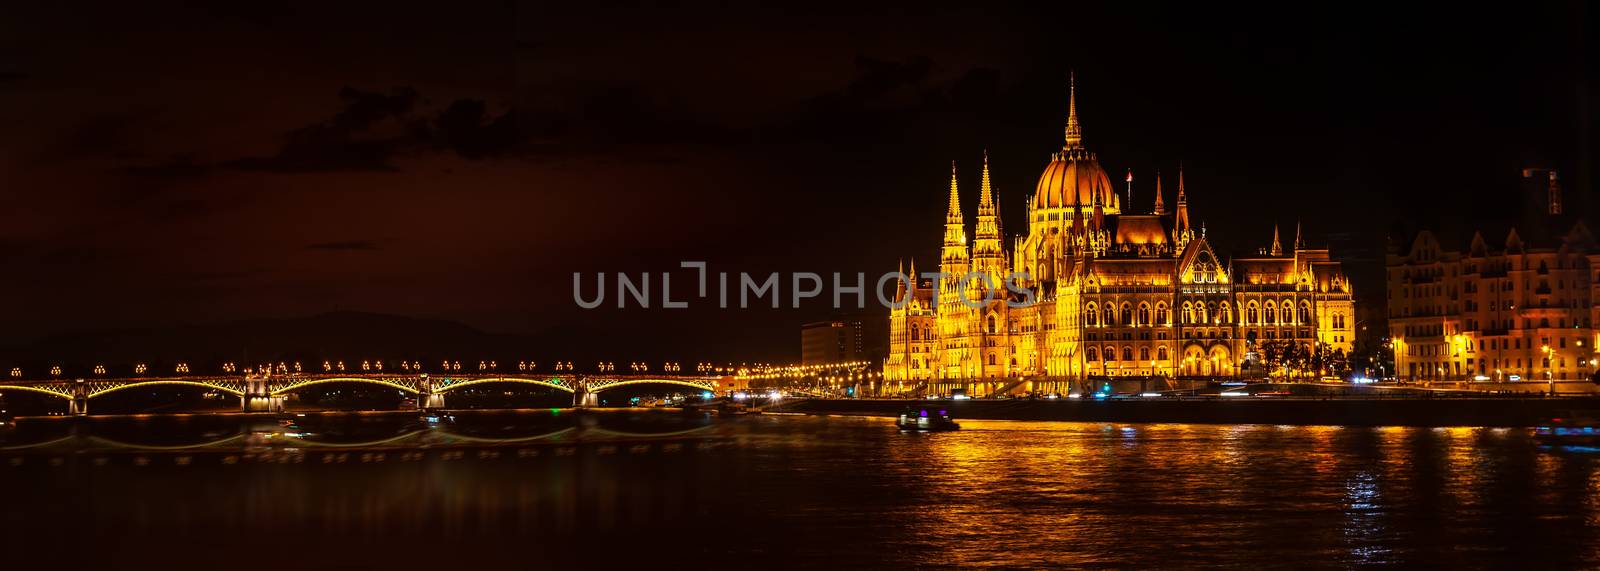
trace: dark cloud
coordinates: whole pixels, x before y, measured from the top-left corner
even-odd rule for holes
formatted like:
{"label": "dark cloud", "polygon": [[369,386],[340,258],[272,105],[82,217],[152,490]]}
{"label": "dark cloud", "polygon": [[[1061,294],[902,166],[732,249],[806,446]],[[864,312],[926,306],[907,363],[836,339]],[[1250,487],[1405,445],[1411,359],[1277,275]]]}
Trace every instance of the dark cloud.
{"label": "dark cloud", "polygon": [[487,105],[482,100],[462,99],[452,103],[432,122],[430,135],[436,147],[453,151],[464,158],[477,159],[500,155],[516,147],[521,139],[517,130],[517,121],[513,112],[508,112],[496,117],[490,115]]}
{"label": "dark cloud", "polygon": [[374,251],[382,248],[375,241],[369,240],[348,240],[346,241],[334,241],[314,243],[306,245],[305,249],[309,250],[324,251]]}
{"label": "dark cloud", "polygon": [[450,152],[468,159],[482,159],[505,155],[522,143],[515,114],[508,111],[495,116],[483,100],[458,99],[431,116],[418,110],[423,100],[416,89],[398,86],[383,93],[346,87],[340,91],[341,109],[329,119],[289,131],[277,152],[269,156],[243,157],[210,164],[197,162],[187,155],[159,163],[124,166],[121,171],[132,176],[173,179],[209,174],[216,169],[258,172],[292,173],[323,172],[393,172],[401,170],[395,160],[404,155],[431,152]]}
{"label": "dark cloud", "polygon": [[[387,94],[346,87],[338,93],[344,107],[329,120],[296,129],[287,134],[285,142],[276,154],[266,157],[250,157],[227,161],[224,166],[237,170],[277,172],[378,171],[398,170],[390,163],[390,158],[410,143],[407,131],[417,128],[410,121],[409,115],[417,103],[418,95],[415,89],[404,87],[393,88]],[[375,128],[386,122],[389,129],[381,131]]]}

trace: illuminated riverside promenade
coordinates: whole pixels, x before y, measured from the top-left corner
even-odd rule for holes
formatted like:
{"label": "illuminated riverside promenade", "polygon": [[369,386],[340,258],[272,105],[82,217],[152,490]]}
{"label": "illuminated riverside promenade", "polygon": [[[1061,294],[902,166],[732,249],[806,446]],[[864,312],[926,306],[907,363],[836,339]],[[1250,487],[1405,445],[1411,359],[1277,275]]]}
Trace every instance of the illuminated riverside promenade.
{"label": "illuminated riverside promenade", "polygon": [[541,386],[573,394],[573,406],[593,406],[597,404],[597,393],[618,387],[647,384],[678,386],[704,392],[718,392],[725,377],[656,375],[516,374],[441,375],[413,374],[339,374],[314,375],[271,375],[140,377],[109,379],[37,380],[19,380],[0,382],[0,393],[19,391],[49,395],[67,401],[69,415],[87,415],[91,399],[126,389],[167,385],[200,387],[238,396],[244,412],[281,412],[287,395],[302,388],[330,383],[362,383],[388,387],[415,395],[418,409],[444,408],[446,394],[461,388],[496,383],[506,383]]}

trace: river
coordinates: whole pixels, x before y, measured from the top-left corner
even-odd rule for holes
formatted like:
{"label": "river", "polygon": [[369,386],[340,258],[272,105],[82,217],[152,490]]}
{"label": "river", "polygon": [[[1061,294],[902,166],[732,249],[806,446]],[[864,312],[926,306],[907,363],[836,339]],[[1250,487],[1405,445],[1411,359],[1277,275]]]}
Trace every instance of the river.
{"label": "river", "polygon": [[754,416],[713,419],[671,414],[542,412],[461,414],[455,423],[428,427],[411,415],[313,415],[283,427],[259,417],[213,416],[25,421],[0,435],[4,559],[69,565],[264,568],[383,568],[490,563],[532,567],[568,565],[698,567],[1248,567],[1457,566],[1600,567],[1600,451],[1542,447],[1522,428],[1351,428],[1308,426],[965,421],[960,432],[900,434],[887,418]]}

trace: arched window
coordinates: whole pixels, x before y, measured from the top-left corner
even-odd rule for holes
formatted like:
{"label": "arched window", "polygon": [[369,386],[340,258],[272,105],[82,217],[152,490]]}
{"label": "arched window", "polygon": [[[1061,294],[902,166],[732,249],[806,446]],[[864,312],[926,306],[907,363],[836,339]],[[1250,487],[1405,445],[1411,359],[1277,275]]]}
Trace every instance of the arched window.
{"label": "arched window", "polygon": [[[991,314],[987,319],[987,327],[988,333],[992,335],[997,333],[996,326],[996,321],[995,316]],[[993,357],[991,354],[991,366],[993,363]]]}
{"label": "arched window", "polygon": [[1157,348],[1157,359],[1161,361],[1166,361],[1168,358],[1168,354],[1166,346],[1162,346]]}
{"label": "arched window", "polygon": [[1093,325],[1097,324],[1098,310],[1094,303],[1090,303],[1085,306],[1084,313],[1087,325]]}
{"label": "arched window", "polygon": [[1183,305],[1183,309],[1182,322],[1186,324],[1193,323],[1194,319],[1193,320],[1192,306],[1189,302],[1185,301]]}
{"label": "arched window", "polygon": [[1169,322],[1168,308],[1164,302],[1158,302],[1155,312],[1155,323],[1158,325],[1167,325]]}
{"label": "arched window", "polygon": [[1116,319],[1113,304],[1107,303],[1103,308],[1103,323],[1107,325],[1116,325]]}
{"label": "arched window", "polygon": [[915,341],[919,339],[920,330],[916,324],[911,325],[911,340]]}
{"label": "arched window", "polygon": [[1124,302],[1120,309],[1122,321],[1121,320],[1122,325],[1127,326],[1132,325],[1133,313],[1131,304]]}
{"label": "arched window", "polygon": [[1110,346],[1106,346],[1103,351],[1104,358],[1108,361],[1116,361],[1116,352],[1115,347]]}
{"label": "arched window", "polygon": [[1122,361],[1133,361],[1133,352],[1131,346],[1125,346],[1122,350]]}
{"label": "arched window", "polygon": [[1231,311],[1231,304],[1225,301],[1220,304],[1220,312],[1222,317],[1221,321],[1225,324],[1233,324],[1233,317]]}
{"label": "arched window", "polygon": [[1259,323],[1259,318],[1258,307],[1256,303],[1252,301],[1247,307],[1246,314],[1246,324],[1255,324]]}
{"label": "arched window", "polygon": [[1098,361],[1098,352],[1097,348],[1093,347],[1088,347],[1086,355],[1087,356],[1087,360],[1091,362]]}
{"label": "arched window", "polygon": [[988,365],[992,366],[996,364],[996,358],[995,354],[991,353],[988,356]]}
{"label": "arched window", "polygon": [[1309,304],[1305,302],[1300,303],[1299,318],[1299,324],[1308,324],[1312,322],[1311,315],[1311,310]]}
{"label": "arched window", "polygon": [[1265,322],[1268,324],[1276,324],[1276,319],[1275,304],[1272,302],[1267,302],[1264,307],[1264,312]]}
{"label": "arched window", "polygon": [[1141,303],[1139,307],[1138,324],[1147,325],[1151,324],[1149,304]]}
{"label": "arched window", "polygon": [[1140,352],[1140,361],[1146,361],[1150,359],[1150,352],[1148,347],[1141,347]]}

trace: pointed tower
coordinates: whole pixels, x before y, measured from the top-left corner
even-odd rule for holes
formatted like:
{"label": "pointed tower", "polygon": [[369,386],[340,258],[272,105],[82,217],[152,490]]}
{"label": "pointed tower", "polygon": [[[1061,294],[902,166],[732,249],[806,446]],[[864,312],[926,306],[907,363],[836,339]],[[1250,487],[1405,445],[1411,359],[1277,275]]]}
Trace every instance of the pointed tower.
{"label": "pointed tower", "polygon": [[981,182],[980,201],[971,256],[974,271],[989,274],[992,280],[997,280],[1004,272],[1004,260],[1002,252],[1001,233],[996,203],[993,196],[987,154],[985,150]]}
{"label": "pointed tower", "polygon": [[1065,139],[1064,150],[1083,149],[1081,128],[1077,114],[1075,92],[1075,72],[1069,72],[1069,115],[1065,129]]}
{"label": "pointed tower", "polygon": [[1164,209],[1164,204],[1162,194],[1160,173],[1157,170],[1155,178],[1155,198],[1153,210],[1153,214],[1160,215],[1165,214]]}
{"label": "pointed tower", "polygon": [[1091,230],[1098,230],[1102,228],[1104,223],[1104,206],[1100,198],[1101,194],[1097,192],[1092,196],[1092,217]]}
{"label": "pointed tower", "polygon": [[1279,237],[1279,227],[1275,222],[1273,232],[1273,236],[1269,252],[1269,255],[1274,256],[1282,256],[1282,250]]}
{"label": "pointed tower", "polygon": [[[907,285],[905,281],[897,280],[895,301],[897,304],[906,299],[907,291]],[[909,275],[905,273],[905,264],[904,259],[900,259],[898,271],[901,275]],[[913,281],[916,278],[912,277]]]}
{"label": "pointed tower", "polygon": [[1302,239],[1301,224],[1299,220],[1297,220],[1296,225],[1294,242],[1293,243],[1293,249],[1297,251],[1304,248],[1304,244]]}
{"label": "pointed tower", "polygon": [[940,271],[948,276],[943,279],[945,287],[941,287],[941,305],[955,298],[954,284],[969,271],[969,259],[968,246],[964,228],[964,218],[960,210],[958,187],[954,160],[952,162],[949,201],[941,260]]}
{"label": "pointed tower", "polygon": [[1184,178],[1184,170],[1180,162],[1179,177],[1179,184],[1176,201],[1176,215],[1174,229],[1180,235],[1190,230],[1190,226],[1187,208],[1187,202]]}

